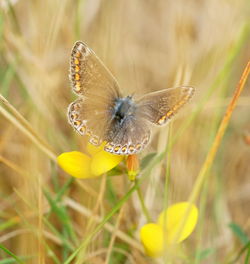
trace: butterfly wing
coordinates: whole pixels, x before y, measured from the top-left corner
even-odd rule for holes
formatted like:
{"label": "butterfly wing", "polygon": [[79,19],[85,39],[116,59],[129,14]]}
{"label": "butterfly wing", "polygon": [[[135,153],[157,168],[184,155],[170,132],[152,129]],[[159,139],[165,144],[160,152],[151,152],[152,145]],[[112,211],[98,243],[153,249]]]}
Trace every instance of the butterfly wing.
{"label": "butterfly wing", "polygon": [[71,53],[70,66],[70,71],[69,78],[71,82],[73,91],[80,96],[84,96],[93,95],[101,97],[106,98],[110,96],[120,96],[120,92],[118,84],[111,72],[108,70],[102,62],[92,50],[84,43],[78,40],[74,45]]}
{"label": "butterfly wing", "polygon": [[105,150],[114,154],[130,155],[139,152],[145,148],[149,141],[151,132],[148,122],[137,116],[137,112],[136,108],[132,115],[128,115],[125,119],[125,121],[121,124],[114,119],[109,127],[109,129],[106,138],[107,143],[104,148]]}
{"label": "butterfly wing", "polygon": [[167,123],[179,110],[184,105],[189,101],[192,96],[194,92],[194,88],[189,86],[183,86],[181,87],[165,89],[160,91],[154,92],[147,94],[138,100],[138,116],[143,119],[147,120],[156,125],[163,125]]}
{"label": "butterfly wing", "polygon": [[68,118],[69,122],[78,133],[82,135],[86,134],[90,137],[89,141],[93,144],[98,145],[105,140],[105,135],[110,124],[110,116],[112,107],[113,107],[115,99],[121,97],[121,94],[117,82],[110,72],[101,61],[89,47],[81,41],[77,41],[72,50],[70,64],[70,72],[69,76],[72,86],[73,91],[80,97],[75,102],[71,103],[68,109]]}

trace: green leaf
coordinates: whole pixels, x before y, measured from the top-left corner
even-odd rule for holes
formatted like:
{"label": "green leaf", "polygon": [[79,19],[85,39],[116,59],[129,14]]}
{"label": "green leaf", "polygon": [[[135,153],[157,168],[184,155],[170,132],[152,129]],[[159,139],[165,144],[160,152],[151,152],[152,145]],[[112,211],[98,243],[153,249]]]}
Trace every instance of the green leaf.
{"label": "green leaf", "polygon": [[16,225],[17,223],[18,222],[14,219],[10,219],[10,220],[4,222],[0,224],[0,231],[10,228]]}
{"label": "green leaf", "polygon": [[68,216],[67,210],[64,206],[59,203],[58,203],[51,197],[50,193],[46,190],[44,190],[45,197],[46,197],[48,202],[49,202],[51,209],[57,216],[61,223],[63,228],[66,232],[67,233],[62,232],[60,237],[65,239],[62,240],[67,242],[66,246],[70,244],[68,238],[68,237],[72,238],[76,243],[77,238],[74,232],[69,215]]}
{"label": "green leaf", "polygon": [[[16,264],[17,262],[17,260],[12,257],[13,258],[6,258],[2,260],[0,260],[0,264],[13,264],[11,263]],[[24,257],[19,257],[20,260],[26,261],[30,259],[32,258],[36,258],[31,256],[30,257],[28,256],[29,257],[22,256]],[[24,262],[26,263],[28,262]]]}
{"label": "green leaf", "polygon": [[229,226],[230,228],[239,239],[243,245],[245,245],[250,241],[247,235],[242,229],[240,226],[235,223],[233,223],[233,222],[229,224]]}
{"label": "green leaf", "polygon": [[245,263],[243,264],[249,264],[250,262],[250,247],[249,245],[247,252],[246,258],[245,259]]}
{"label": "green leaf", "polygon": [[5,247],[1,244],[0,243],[0,248],[6,253],[12,257],[16,262],[20,264],[24,264],[24,262],[18,257],[13,253],[10,251]]}

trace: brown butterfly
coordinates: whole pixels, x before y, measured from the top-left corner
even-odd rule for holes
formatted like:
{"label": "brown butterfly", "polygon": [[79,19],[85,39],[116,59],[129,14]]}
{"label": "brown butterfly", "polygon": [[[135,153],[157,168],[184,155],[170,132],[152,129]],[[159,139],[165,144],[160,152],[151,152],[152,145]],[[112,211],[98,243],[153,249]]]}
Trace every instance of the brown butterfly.
{"label": "brown butterfly", "polygon": [[70,72],[69,76],[73,90],[79,97],[78,99],[69,105],[68,112],[68,118],[69,122],[80,135],[89,135],[89,142],[97,146],[105,142],[104,150],[111,153],[116,154],[131,155],[143,150],[150,140],[151,130],[151,124],[162,126],[167,123],[192,96],[194,92],[194,88],[189,86],[165,89],[160,91],[149,93],[137,100],[130,96],[122,96],[118,83],[111,73],[91,49],[81,41],[77,41],[72,50],[70,64]]}

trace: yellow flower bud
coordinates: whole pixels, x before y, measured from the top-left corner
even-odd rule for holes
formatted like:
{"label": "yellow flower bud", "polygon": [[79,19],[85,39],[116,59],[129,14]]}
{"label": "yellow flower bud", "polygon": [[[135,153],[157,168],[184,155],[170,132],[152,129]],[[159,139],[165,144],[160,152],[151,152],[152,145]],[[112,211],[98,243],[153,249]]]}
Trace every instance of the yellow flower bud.
{"label": "yellow flower bud", "polygon": [[130,155],[128,156],[126,161],[128,172],[128,174],[130,181],[134,181],[139,172],[140,168],[140,166],[138,156],[137,154],[133,154],[135,155]]}

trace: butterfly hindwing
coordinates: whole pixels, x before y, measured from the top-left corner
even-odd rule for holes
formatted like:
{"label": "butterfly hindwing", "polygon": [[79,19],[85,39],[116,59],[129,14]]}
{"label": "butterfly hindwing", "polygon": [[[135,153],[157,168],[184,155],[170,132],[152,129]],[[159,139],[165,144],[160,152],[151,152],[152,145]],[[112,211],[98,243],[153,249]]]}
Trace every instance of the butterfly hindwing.
{"label": "butterfly hindwing", "polygon": [[137,110],[132,115],[128,115],[123,123],[119,124],[116,120],[113,120],[106,135],[106,139],[107,143],[104,148],[107,151],[116,154],[130,155],[139,152],[144,149],[149,142],[151,132],[146,120],[146,123],[143,119],[137,118]]}

